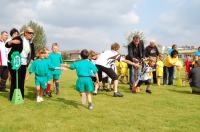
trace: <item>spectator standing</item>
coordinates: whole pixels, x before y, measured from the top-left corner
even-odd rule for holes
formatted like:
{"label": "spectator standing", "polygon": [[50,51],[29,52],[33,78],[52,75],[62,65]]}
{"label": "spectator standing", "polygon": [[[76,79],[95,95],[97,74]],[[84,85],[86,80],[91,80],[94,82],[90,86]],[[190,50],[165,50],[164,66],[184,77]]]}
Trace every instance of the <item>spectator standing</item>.
{"label": "spectator standing", "polygon": [[32,28],[30,27],[26,27],[22,36],[17,36],[15,37],[11,40],[6,43],[6,47],[11,49],[8,55],[8,68],[10,72],[11,76],[11,80],[10,95],[10,100],[12,100],[13,93],[15,88],[16,88],[16,71],[14,70],[12,70],[11,61],[11,56],[13,52],[18,51],[21,55],[22,58],[21,59],[22,64],[18,71],[18,84],[22,94],[23,99],[24,97],[24,87],[26,72],[28,66],[32,58],[33,59],[35,55],[34,47],[34,43],[33,45],[32,41],[34,34],[34,32]]}
{"label": "spectator standing", "polygon": [[164,71],[163,76],[163,85],[165,86],[167,83],[167,79],[168,81],[168,85],[173,85],[174,68],[174,66],[180,66],[176,64],[178,61],[178,52],[177,50],[173,50],[171,53],[171,55],[167,55],[169,56],[164,60],[164,64],[163,73]]}
{"label": "spectator standing", "polygon": [[[153,59],[154,59],[155,63],[159,54],[158,48],[157,47],[155,41],[151,40],[153,41],[150,41],[150,43],[145,49],[145,57],[149,57]],[[156,84],[157,83],[156,72],[157,71],[153,71],[152,73],[153,75],[153,83]],[[156,64],[155,67],[153,68],[156,68]]]}
{"label": "spectator standing", "polygon": [[6,31],[2,31],[1,33],[0,46],[0,91],[2,92],[6,92],[6,83],[8,76],[8,66],[7,64],[8,60],[7,55],[8,57],[8,50],[5,46],[5,43],[8,38],[8,33]]}
{"label": "spectator standing", "polygon": [[[140,61],[141,59],[145,57],[144,46],[143,42],[144,41],[140,40],[140,36],[139,35],[135,35],[134,37],[133,35],[133,38],[132,42],[128,44],[128,52],[127,59],[135,63]],[[131,65],[128,65],[129,69],[129,77],[130,83],[129,81],[130,90],[134,89],[132,88],[135,87],[135,82],[136,82],[139,71],[139,68]]]}

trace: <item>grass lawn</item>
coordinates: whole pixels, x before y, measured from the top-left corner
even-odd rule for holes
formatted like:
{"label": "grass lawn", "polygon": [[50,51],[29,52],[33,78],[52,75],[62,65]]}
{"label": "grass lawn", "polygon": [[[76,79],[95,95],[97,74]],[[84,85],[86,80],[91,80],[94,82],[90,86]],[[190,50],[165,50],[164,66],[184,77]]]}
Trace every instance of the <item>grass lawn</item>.
{"label": "grass lawn", "polygon": [[145,93],[145,88],[143,85],[141,93],[137,95],[131,94],[128,89],[128,85],[120,85],[119,89],[125,96],[121,98],[114,98],[112,92],[101,92],[93,98],[94,109],[90,112],[86,106],[81,105],[80,97],[74,87],[75,85],[76,75],[74,71],[68,71],[68,70],[63,73],[60,84],[61,88],[60,94],[58,95],[53,94],[52,98],[45,97],[45,101],[37,104],[34,95],[34,77],[32,74],[26,82],[25,96],[25,100],[24,104],[16,105],[11,104],[8,100],[8,93],[0,93],[0,132],[41,132],[45,131],[52,132],[111,132],[161,132],[200,132],[200,96],[191,94],[191,89],[188,87],[174,87],[152,86],[152,94],[150,95]]}

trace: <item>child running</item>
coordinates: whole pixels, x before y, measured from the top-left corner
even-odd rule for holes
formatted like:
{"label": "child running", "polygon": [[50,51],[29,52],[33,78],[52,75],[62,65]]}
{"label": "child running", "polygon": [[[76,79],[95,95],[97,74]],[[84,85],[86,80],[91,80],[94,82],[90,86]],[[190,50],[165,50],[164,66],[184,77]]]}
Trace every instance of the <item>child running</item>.
{"label": "child running", "polygon": [[[52,97],[51,90],[51,80],[53,77],[52,72],[53,74],[53,70],[49,68],[48,70],[47,79],[48,83],[47,84],[47,88],[45,92],[45,94],[46,94],[50,97]],[[49,54],[50,52],[48,48],[45,48],[45,59],[47,62],[48,63],[51,65],[51,62],[49,58]]]}
{"label": "child running", "polygon": [[45,53],[46,53],[44,48],[42,49],[40,49],[37,54],[37,59],[33,61],[31,67],[30,66],[29,71],[30,75],[31,73],[35,73],[35,83],[37,92],[37,96],[36,100],[38,103],[44,101],[44,99],[42,98],[44,90],[47,88],[47,77],[49,70],[49,68],[56,69],[62,69],[59,67],[55,67],[51,66],[49,62],[47,61],[46,61],[45,57]]}
{"label": "child running", "polygon": [[94,86],[91,78],[93,74],[94,75],[95,75],[97,83],[99,83],[99,80],[97,72],[98,71],[95,65],[88,60],[89,52],[85,49],[83,50],[82,50],[80,54],[81,56],[81,60],[74,63],[68,66],[66,66],[72,70],[74,70],[75,68],[78,78],[76,82],[76,90],[79,91],[82,98],[82,103],[83,105],[86,104],[86,97],[87,95],[88,103],[88,109],[91,110],[93,109],[92,101],[92,97],[91,94],[94,90]]}
{"label": "child running", "polygon": [[150,93],[152,93],[150,89],[151,80],[151,76],[150,78],[149,74],[152,74],[153,70],[154,71],[152,67],[156,66],[155,65],[155,60],[153,59],[148,59],[148,63],[146,65],[145,63],[141,71],[141,72],[138,77],[138,80],[136,82],[136,88],[135,92],[138,93],[140,93],[140,87],[143,82],[147,85],[146,89],[146,93],[152,94]]}
{"label": "child running", "polygon": [[[60,67],[62,65],[63,61],[61,54],[57,51],[59,51],[59,47],[58,43],[53,43],[52,46],[52,51],[49,55],[49,59],[53,66],[58,67]],[[59,94],[60,89],[59,87],[59,83],[61,72],[61,70],[59,69],[55,70],[52,72],[52,75],[54,87],[55,94]],[[49,82],[49,86],[50,88],[50,84]]]}

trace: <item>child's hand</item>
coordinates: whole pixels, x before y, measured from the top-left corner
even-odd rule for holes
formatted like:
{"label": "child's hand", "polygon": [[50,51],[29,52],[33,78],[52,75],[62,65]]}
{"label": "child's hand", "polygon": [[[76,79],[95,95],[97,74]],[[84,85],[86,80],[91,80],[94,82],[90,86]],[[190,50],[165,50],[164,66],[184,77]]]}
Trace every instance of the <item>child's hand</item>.
{"label": "child's hand", "polygon": [[63,64],[65,63],[61,64],[62,67],[66,67],[67,65],[68,64]]}
{"label": "child's hand", "polygon": [[61,67],[62,70],[66,71],[68,69],[65,67]]}

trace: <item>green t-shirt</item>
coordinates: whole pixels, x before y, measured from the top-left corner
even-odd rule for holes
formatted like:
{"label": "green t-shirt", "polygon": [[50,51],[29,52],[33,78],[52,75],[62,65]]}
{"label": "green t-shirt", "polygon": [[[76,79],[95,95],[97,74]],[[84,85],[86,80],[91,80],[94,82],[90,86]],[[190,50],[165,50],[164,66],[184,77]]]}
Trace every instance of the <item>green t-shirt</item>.
{"label": "green t-shirt", "polygon": [[70,69],[74,70],[75,68],[76,70],[76,72],[78,77],[82,76],[83,77],[92,76],[96,73],[97,73],[98,70],[94,64],[89,61],[90,60],[84,59],[86,60],[81,60],[74,63],[70,65]]}
{"label": "green t-shirt", "polygon": [[49,71],[49,66],[48,62],[44,59],[43,60],[39,59],[37,59],[33,61],[30,68],[29,69],[30,74],[31,73],[35,73],[36,76],[47,76],[47,75]]}
{"label": "green t-shirt", "polygon": [[[48,57],[51,63],[54,67],[61,67],[61,65],[63,62],[63,60],[61,54],[57,53],[55,53],[51,52],[49,55],[49,57]],[[53,74],[61,74],[61,70],[56,69],[56,70],[53,71]]]}

